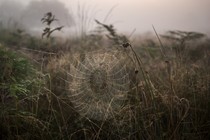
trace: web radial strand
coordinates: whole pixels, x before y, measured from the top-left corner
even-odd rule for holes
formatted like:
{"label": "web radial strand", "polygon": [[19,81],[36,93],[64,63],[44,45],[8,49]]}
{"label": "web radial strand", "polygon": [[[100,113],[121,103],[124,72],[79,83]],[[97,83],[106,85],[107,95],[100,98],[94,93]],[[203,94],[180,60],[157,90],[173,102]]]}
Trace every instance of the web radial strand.
{"label": "web radial strand", "polygon": [[91,72],[92,67],[91,67],[85,63],[80,60],[76,59],[76,64],[73,66],[79,70],[83,71],[84,72]]}
{"label": "web radial strand", "polygon": [[70,73],[75,73],[75,75],[89,76],[90,71],[89,70],[87,71],[81,68],[81,64],[80,63],[78,67],[73,66],[75,65],[70,64],[70,68],[72,72]]}
{"label": "web radial strand", "polygon": [[130,79],[129,78],[129,73],[127,70],[127,62],[124,53],[114,50],[109,51],[104,50],[100,51],[96,51],[84,54],[82,60],[77,58],[71,66],[70,71],[66,73],[70,77],[71,81],[69,85],[69,97],[78,113],[91,119],[95,119],[99,120],[114,117],[114,114],[117,114],[125,104],[125,102],[127,99],[127,93],[129,90]]}

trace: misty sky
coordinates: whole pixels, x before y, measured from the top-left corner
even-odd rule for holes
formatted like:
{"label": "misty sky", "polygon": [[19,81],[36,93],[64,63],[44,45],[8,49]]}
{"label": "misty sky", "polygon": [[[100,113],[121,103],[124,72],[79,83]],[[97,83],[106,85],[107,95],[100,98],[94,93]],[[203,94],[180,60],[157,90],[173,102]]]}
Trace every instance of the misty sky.
{"label": "misty sky", "polygon": [[[154,25],[157,31],[177,30],[194,31],[199,31],[205,33],[210,33],[210,10],[209,12],[210,4],[210,0],[78,0],[57,0],[63,2],[69,11],[74,13],[75,17],[76,17],[79,4],[83,8],[89,19],[98,19],[99,21],[103,21],[110,9],[114,6],[115,7],[111,14],[105,22],[105,23],[110,24],[114,24],[119,31],[128,32],[128,33],[133,31],[133,29],[136,29],[136,33],[142,33],[148,31],[152,31],[152,24]],[[27,5],[31,0],[15,0]],[[5,0],[0,0],[1,2]]]}

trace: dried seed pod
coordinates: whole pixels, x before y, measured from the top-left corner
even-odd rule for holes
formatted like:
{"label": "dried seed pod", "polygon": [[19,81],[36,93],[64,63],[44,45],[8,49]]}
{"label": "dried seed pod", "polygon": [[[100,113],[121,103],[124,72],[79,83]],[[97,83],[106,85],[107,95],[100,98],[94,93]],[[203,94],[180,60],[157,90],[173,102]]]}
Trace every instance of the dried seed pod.
{"label": "dried seed pod", "polygon": [[130,43],[127,42],[121,45],[125,48],[126,48],[130,46]]}
{"label": "dried seed pod", "polygon": [[135,73],[135,74],[139,74],[137,73],[139,72],[136,68]]}

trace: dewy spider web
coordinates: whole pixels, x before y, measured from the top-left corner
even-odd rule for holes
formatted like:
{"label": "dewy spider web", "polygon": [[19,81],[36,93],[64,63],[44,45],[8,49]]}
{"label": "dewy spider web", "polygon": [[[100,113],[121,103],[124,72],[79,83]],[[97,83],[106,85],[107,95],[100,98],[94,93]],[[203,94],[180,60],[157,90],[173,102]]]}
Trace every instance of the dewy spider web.
{"label": "dewy spider web", "polygon": [[129,89],[130,83],[128,68],[128,63],[129,63],[127,55],[123,51],[115,50],[99,50],[101,51],[96,51],[88,53],[83,54],[83,58],[74,57],[73,63],[70,66],[70,71],[67,73],[70,77],[71,81],[69,85],[70,93],[68,95],[75,108],[80,114],[80,115],[85,116],[89,118],[98,120],[107,119],[112,117],[120,111],[125,105],[127,98],[127,93]]}

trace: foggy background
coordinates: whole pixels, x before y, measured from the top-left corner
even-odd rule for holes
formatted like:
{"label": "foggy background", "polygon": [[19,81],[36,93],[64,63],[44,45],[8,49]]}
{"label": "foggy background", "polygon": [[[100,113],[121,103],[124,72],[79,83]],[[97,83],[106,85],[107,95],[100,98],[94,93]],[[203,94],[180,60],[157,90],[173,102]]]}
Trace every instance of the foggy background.
{"label": "foggy background", "polygon": [[0,0],[0,23],[5,27],[11,28],[12,26],[16,26],[23,27],[31,31],[41,31],[44,25],[43,25],[40,20],[43,17],[44,13],[51,11],[59,20],[55,26],[59,25],[63,25],[66,27],[63,30],[64,33],[71,33],[76,32],[83,30],[88,31],[94,28],[95,24],[94,19],[96,19],[104,23],[109,24],[113,24],[119,32],[130,33],[135,29],[136,34],[144,33],[152,30],[152,26],[153,24],[158,32],[162,33],[168,30],[174,30],[195,31],[204,33],[210,35],[210,29],[209,27],[210,23],[210,14],[209,10],[210,4],[210,0]]}

